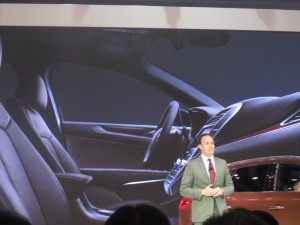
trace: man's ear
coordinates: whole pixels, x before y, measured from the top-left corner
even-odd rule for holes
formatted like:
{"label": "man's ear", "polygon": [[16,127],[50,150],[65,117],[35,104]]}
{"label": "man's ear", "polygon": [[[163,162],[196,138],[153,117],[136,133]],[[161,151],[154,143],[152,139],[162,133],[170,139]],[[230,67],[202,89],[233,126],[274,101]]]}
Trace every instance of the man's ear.
{"label": "man's ear", "polygon": [[200,143],[198,146],[198,147],[202,152],[202,147]]}

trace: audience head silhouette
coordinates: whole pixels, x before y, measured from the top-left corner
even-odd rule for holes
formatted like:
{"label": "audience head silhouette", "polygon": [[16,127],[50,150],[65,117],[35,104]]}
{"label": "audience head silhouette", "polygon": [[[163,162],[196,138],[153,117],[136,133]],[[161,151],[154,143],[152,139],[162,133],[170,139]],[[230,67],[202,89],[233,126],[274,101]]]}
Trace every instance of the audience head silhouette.
{"label": "audience head silhouette", "polygon": [[223,214],[222,216],[212,217],[206,220],[203,224],[204,225],[254,225],[272,225],[265,220],[260,216],[257,215],[253,212],[247,209],[243,208],[235,208],[237,209],[233,209],[228,212]]}
{"label": "audience head silhouette", "polygon": [[11,225],[31,225],[31,224],[27,219],[20,215],[15,213],[13,213],[9,211],[0,211],[0,224]]}
{"label": "audience head silhouette", "polygon": [[254,213],[265,221],[270,225],[279,225],[278,221],[269,213],[264,211],[258,210],[254,210],[253,213]]}
{"label": "audience head silhouette", "polygon": [[105,225],[170,225],[170,222],[168,218],[164,212],[154,206],[150,205],[142,204],[137,204],[139,205],[131,206],[123,206],[116,210],[109,218],[106,222]]}

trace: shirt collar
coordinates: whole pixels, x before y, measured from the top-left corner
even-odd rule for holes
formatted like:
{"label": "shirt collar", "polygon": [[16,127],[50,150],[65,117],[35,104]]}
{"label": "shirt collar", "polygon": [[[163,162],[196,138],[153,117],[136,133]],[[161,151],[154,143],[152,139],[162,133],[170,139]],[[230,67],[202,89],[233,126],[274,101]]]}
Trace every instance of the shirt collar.
{"label": "shirt collar", "polygon": [[[209,158],[202,154],[201,155],[202,159],[205,161],[207,161]],[[213,154],[210,158],[213,162],[214,160],[214,156]]]}

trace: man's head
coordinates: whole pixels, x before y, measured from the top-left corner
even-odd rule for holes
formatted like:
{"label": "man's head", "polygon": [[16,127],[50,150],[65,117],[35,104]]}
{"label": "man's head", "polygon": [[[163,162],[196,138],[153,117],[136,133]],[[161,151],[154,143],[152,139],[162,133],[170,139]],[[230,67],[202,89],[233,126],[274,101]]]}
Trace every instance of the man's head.
{"label": "man's head", "polygon": [[294,191],[296,192],[300,192],[300,181],[297,181],[293,186]]}
{"label": "man's head", "polygon": [[198,146],[200,150],[201,150],[203,155],[207,157],[211,157],[214,153],[215,147],[213,137],[209,134],[202,134],[199,139],[199,144]]}

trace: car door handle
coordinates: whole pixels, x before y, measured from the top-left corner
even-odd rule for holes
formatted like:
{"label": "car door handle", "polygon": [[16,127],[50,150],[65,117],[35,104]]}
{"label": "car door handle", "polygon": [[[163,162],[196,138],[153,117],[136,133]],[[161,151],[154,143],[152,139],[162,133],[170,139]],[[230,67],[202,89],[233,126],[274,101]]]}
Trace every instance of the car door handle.
{"label": "car door handle", "polygon": [[270,206],[269,209],[272,210],[280,210],[284,209],[284,206],[278,205],[273,205],[275,206]]}

